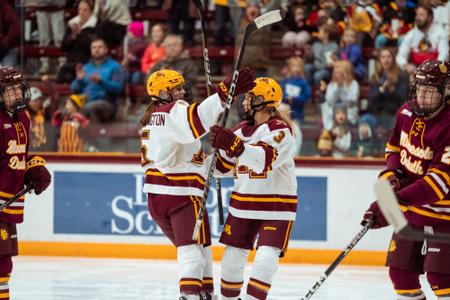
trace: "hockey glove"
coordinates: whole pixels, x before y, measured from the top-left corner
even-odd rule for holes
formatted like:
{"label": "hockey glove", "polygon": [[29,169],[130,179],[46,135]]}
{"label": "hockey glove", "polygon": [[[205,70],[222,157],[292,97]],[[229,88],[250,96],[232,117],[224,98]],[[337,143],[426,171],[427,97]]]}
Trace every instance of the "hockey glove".
{"label": "hockey glove", "polygon": [[210,129],[211,134],[210,139],[212,147],[217,148],[224,150],[229,157],[238,157],[244,150],[244,144],[240,138],[234,134],[231,130],[222,128],[222,127],[215,125]]}
{"label": "hockey glove", "polygon": [[373,220],[374,222],[371,228],[371,229],[375,229],[382,228],[388,226],[389,226],[389,224],[384,217],[376,201],[374,201],[370,206],[368,210],[365,212],[361,225],[364,226],[368,221]]}
{"label": "hockey glove", "polygon": [[24,181],[25,185],[33,184],[35,193],[37,195],[43,192],[47,188],[51,181],[51,176],[46,167],[45,166],[45,161],[42,157],[34,156],[26,163],[25,177]]}
{"label": "hockey glove", "polygon": [[401,184],[398,173],[391,170],[384,170],[379,174],[379,178],[381,179],[385,179],[389,181],[392,187],[395,192],[399,190],[401,188]]}
{"label": "hockey glove", "polygon": [[[251,68],[245,67],[239,71],[239,74],[235,90],[234,95],[235,96],[245,93],[252,89],[255,85],[254,81],[255,79],[255,72]],[[219,84],[218,89],[218,93],[220,98],[223,103],[226,103],[228,91],[229,91],[233,77],[233,74],[230,74]]]}

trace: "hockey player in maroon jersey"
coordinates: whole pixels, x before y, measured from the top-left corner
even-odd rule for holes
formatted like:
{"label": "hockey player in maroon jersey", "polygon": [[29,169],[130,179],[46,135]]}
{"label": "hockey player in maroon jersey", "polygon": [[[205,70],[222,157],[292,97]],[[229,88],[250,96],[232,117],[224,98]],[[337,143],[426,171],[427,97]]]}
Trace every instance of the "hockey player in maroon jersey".
{"label": "hockey player in maroon jersey", "polygon": [[[228,90],[231,84],[232,76],[230,75],[221,82],[219,92],[210,96],[200,103],[189,103],[183,100],[185,96],[184,84],[185,80],[181,74],[173,70],[161,70],[150,75],[147,81],[147,90],[151,101],[141,121],[142,164],[146,167],[146,175],[144,187],[144,192],[148,194],[148,205],[150,213],[153,219],[176,247],[180,272],[180,278],[179,282],[181,298],[185,300],[211,299],[213,290],[211,243],[209,224],[207,214],[205,214],[199,236],[197,241],[192,241],[192,236],[200,206],[200,197],[202,197],[209,164],[205,163],[200,140],[202,136],[206,135],[210,127],[217,122],[219,115],[223,112]],[[246,68],[240,71],[236,89],[236,94],[244,93],[253,88],[254,72]]]}
{"label": "hockey player in maroon jersey", "polygon": [[[46,168],[44,159],[37,156],[28,156],[28,151],[30,119],[25,110],[30,94],[29,89],[21,74],[11,67],[0,67],[0,204],[4,203],[20,191],[26,185],[33,184],[35,193],[39,194],[46,189],[51,180],[50,174]],[[0,300],[9,299],[9,289],[8,284],[13,267],[12,256],[18,255],[16,224],[23,222],[24,202],[24,196],[0,212]]]}
{"label": "hockey player in maroon jersey", "polygon": [[[450,63],[432,60],[421,64],[415,71],[409,101],[398,110],[394,127],[390,139],[386,146],[386,170],[381,173],[380,177],[388,179],[396,192],[402,210],[410,223],[418,229],[430,232],[450,232],[450,110],[449,106],[450,92]],[[450,299],[450,244],[437,243],[428,241],[419,242],[404,240],[394,233],[390,244],[387,259],[391,281],[399,299],[424,300],[425,296],[421,289],[419,276],[426,272],[427,279],[435,295],[441,300]],[[373,228],[388,226],[375,201],[364,214],[364,221],[374,217],[375,222]]]}
{"label": "hockey player in maroon jersey", "polygon": [[211,128],[211,146],[221,149],[216,168],[225,174],[234,169],[235,184],[230,199],[229,213],[219,242],[226,244],[222,265],[221,288],[222,299],[238,299],[243,283],[243,273],[249,252],[252,248],[258,235],[256,255],[246,292],[246,299],[266,299],[278,266],[279,257],[282,257],[287,249],[291,231],[296,216],[297,202],[297,185],[294,160],[295,142],[291,128],[281,117],[277,109],[283,97],[281,88],[275,80],[263,77],[255,80],[256,85],[245,97],[239,110],[242,117],[246,120],[232,130],[215,126]]}

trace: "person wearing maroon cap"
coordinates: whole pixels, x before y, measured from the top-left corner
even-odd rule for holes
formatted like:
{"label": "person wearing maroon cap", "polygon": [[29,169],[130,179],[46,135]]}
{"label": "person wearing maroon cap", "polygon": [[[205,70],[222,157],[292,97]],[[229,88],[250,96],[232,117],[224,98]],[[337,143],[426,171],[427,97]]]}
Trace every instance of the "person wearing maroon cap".
{"label": "person wearing maroon cap", "polygon": [[[386,148],[386,170],[381,172],[380,177],[389,180],[399,200],[400,207],[408,220],[416,229],[430,233],[437,232],[450,232],[450,149],[450,110],[448,105],[450,97],[450,63],[437,60],[429,60],[420,65],[415,71],[409,97],[409,101],[400,107],[396,115],[396,121]],[[389,268],[389,275],[399,299],[407,299],[422,300],[426,299],[419,281],[420,274],[426,273],[428,282],[439,300],[450,299],[450,245],[428,241],[415,241],[402,239],[394,233],[390,243],[386,264]],[[374,219],[373,229],[384,227],[388,225],[375,201],[365,213],[363,222]]]}
{"label": "person wearing maroon cap", "polygon": [[[41,157],[28,155],[30,119],[25,109],[30,98],[30,89],[21,74],[11,67],[0,67],[0,179],[0,205],[3,204],[23,189],[24,185],[32,185],[36,194],[40,194],[47,188],[51,181],[51,176],[45,166],[45,160]],[[0,299],[5,300],[9,299],[9,289],[8,284],[13,266],[12,257],[18,255],[16,224],[23,222],[24,204],[24,195],[0,211]]]}

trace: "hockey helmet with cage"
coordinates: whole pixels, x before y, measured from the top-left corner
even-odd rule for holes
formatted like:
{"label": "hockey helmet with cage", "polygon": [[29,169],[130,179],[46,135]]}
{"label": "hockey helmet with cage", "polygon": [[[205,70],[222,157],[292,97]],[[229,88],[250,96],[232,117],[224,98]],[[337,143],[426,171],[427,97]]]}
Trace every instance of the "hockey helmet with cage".
{"label": "hockey helmet with cage", "polygon": [[[21,110],[25,109],[30,99],[30,90],[28,85],[23,78],[22,74],[13,68],[8,66],[2,66],[0,69],[0,109],[5,110],[11,113],[15,114]],[[15,95],[16,91],[15,86],[19,86],[21,91],[21,95]]]}
{"label": "hockey helmet with cage", "polygon": [[255,87],[250,91],[256,98],[261,97],[264,101],[265,107],[272,107],[276,108],[281,102],[283,98],[283,94],[282,90],[280,86],[274,79],[267,77],[260,77],[255,79]]}
{"label": "hockey helmet with cage", "polygon": [[[413,76],[413,80],[410,88],[409,103],[414,111],[417,115],[426,117],[432,114],[441,108],[445,104],[449,96],[445,93],[448,93],[448,85],[450,85],[450,65],[448,62],[436,60],[428,60],[420,65],[416,70]],[[422,97],[428,98],[425,103],[420,104],[418,98],[418,94]],[[432,94],[438,92],[438,95]]]}
{"label": "hockey helmet with cage", "polygon": [[[237,105],[239,116],[244,120],[253,120],[253,117],[256,111],[261,111],[264,107],[277,108],[281,102],[283,98],[283,94],[282,90],[280,86],[274,79],[267,77],[259,77],[254,80],[256,86],[251,90],[243,97],[242,95],[238,97]],[[250,110],[244,108],[244,101],[250,97],[251,99],[250,106]]]}
{"label": "hockey helmet with cage", "polygon": [[167,69],[163,70],[160,70],[153,73],[148,77],[146,84],[147,92],[150,97],[152,101],[157,101],[161,100],[165,101],[169,100],[171,91],[175,88],[179,86],[183,86],[185,83],[183,76],[178,72],[174,70]]}

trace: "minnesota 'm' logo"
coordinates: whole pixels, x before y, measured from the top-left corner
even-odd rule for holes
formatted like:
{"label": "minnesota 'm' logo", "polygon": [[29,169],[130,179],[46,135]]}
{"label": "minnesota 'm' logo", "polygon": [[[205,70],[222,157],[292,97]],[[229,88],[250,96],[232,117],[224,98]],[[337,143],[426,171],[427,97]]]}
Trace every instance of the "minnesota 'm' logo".
{"label": "minnesota 'm' logo", "polygon": [[0,235],[2,240],[7,240],[8,238],[8,234],[7,230],[3,229],[0,230]]}
{"label": "minnesota 'm' logo", "polygon": [[394,240],[391,240],[391,242],[389,248],[389,252],[392,252],[396,250],[396,244]]}
{"label": "minnesota 'm' logo", "polygon": [[165,74],[162,72],[158,72],[154,75],[156,80],[156,78],[165,77]]}
{"label": "minnesota 'm' logo", "polygon": [[223,229],[224,232],[229,235],[232,235],[231,230],[231,226],[229,224],[225,224],[224,228]]}

